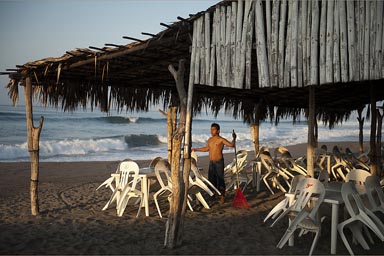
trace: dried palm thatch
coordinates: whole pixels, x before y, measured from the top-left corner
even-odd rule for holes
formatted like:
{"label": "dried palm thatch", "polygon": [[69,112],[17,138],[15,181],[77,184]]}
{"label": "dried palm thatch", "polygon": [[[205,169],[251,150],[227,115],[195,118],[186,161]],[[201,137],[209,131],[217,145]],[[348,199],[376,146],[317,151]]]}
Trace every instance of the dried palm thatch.
{"label": "dried palm thatch", "polygon": [[[190,74],[190,66],[193,25],[193,21],[208,13],[212,13],[217,9],[213,6],[207,10],[168,25],[162,24],[167,28],[155,35],[149,34],[151,38],[123,45],[107,44],[103,47],[78,48],[67,52],[62,56],[57,58],[47,58],[27,63],[10,72],[3,72],[11,78],[8,85],[9,95],[13,103],[17,103],[18,85],[24,86],[25,76],[31,77],[35,97],[44,105],[60,108],[64,111],[73,111],[79,108],[97,108],[107,112],[112,108],[121,111],[147,111],[153,105],[163,104],[164,108],[170,105],[178,105],[177,91],[172,77],[167,68],[169,64],[176,64],[181,58],[186,60],[186,74]],[[248,123],[255,119],[264,120],[268,118],[272,122],[278,123],[282,118],[292,117],[293,121],[299,120],[300,116],[305,115],[308,107],[308,87],[289,87],[285,88],[271,87],[260,87],[259,82],[257,68],[252,68],[250,89],[239,89],[201,84],[195,84],[193,107],[193,115],[203,111],[210,112],[216,115],[222,109],[237,119],[242,119]],[[318,119],[331,127],[349,117],[352,111],[370,103],[369,87],[372,87],[377,100],[384,100],[384,92],[381,88],[383,80],[378,80],[331,84],[319,84],[315,90],[316,111]],[[252,67],[258,67],[254,49],[251,60]],[[224,1],[217,4],[227,6],[231,1]],[[188,76],[183,84],[188,85]],[[136,40],[130,37],[123,37],[128,39]]]}

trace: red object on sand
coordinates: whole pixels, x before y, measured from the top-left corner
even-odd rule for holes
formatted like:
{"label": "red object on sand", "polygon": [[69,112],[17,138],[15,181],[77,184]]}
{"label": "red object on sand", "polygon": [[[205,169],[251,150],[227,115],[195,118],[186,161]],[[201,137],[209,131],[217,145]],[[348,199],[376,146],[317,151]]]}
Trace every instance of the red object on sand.
{"label": "red object on sand", "polygon": [[250,207],[245,197],[240,188],[238,188],[232,204],[232,207],[245,209],[249,209]]}

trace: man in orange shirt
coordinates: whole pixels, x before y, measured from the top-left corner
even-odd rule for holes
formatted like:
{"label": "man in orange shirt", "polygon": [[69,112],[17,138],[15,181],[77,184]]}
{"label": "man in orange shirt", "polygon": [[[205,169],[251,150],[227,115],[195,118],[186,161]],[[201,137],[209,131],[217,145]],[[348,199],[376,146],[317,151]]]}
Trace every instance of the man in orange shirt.
{"label": "man in orange shirt", "polygon": [[235,146],[236,136],[235,132],[232,135],[233,139],[231,143],[226,139],[220,136],[220,126],[216,123],[212,123],[210,133],[211,131],[211,136],[208,140],[206,147],[196,148],[192,148],[192,151],[205,152],[209,152],[209,157],[210,161],[209,163],[208,180],[220,191],[221,195],[220,199],[220,203],[224,203],[225,199],[225,192],[224,169],[224,165],[223,150],[224,146],[233,147]]}

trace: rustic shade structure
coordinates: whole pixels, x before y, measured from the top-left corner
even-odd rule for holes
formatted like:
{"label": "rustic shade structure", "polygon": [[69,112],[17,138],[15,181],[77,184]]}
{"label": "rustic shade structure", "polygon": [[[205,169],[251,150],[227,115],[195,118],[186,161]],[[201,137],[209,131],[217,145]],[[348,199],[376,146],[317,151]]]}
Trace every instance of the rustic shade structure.
{"label": "rustic shade structure", "polygon": [[[186,59],[186,74],[190,72],[191,55],[195,55],[193,79],[195,85],[194,112],[202,111],[204,106],[216,113],[220,108],[232,109],[235,116],[248,120],[261,99],[265,105],[279,107],[281,116],[287,113],[300,113],[296,109],[306,109],[308,105],[308,85],[316,85],[316,113],[323,113],[324,117],[334,115],[343,116],[370,102],[369,86],[373,87],[377,101],[384,99],[384,91],[380,90],[384,69],[381,64],[383,60],[383,8],[381,1],[322,1],[321,5],[316,1],[273,1],[271,8],[266,8],[267,1],[223,1],[205,11],[166,26],[165,30],[155,35],[147,33],[151,38],[124,45],[106,44],[106,47],[67,51],[62,57],[44,59],[27,63],[2,73],[10,76],[11,98],[17,90],[12,90],[17,84],[25,85],[25,76],[30,76],[33,87],[42,103],[70,111],[88,106],[107,111],[111,108],[147,111],[151,105],[162,102],[167,106],[178,102],[177,92],[172,77],[167,69],[168,63],[177,63],[181,59]],[[194,33],[200,35],[195,43],[192,38]],[[332,123],[340,118],[328,119]],[[186,77],[186,86],[190,77]]]}
{"label": "rustic shade structure", "polygon": [[[316,116],[331,126],[349,116],[352,111],[360,109],[368,103],[373,107],[372,117],[376,116],[375,107],[376,101],[384,100],[383,80],[384,76],[383,54],[384,46],[384,11],[383,2],[374,0],[360,1],[328,0],[317,1],[281,0],[239,0],[235,1],[223,1],[186,19],[178,17],[179,21],[169,25],[161,23],[167,28],[158,34],[142,33],[151,37],[146,41],[124,36],[136,42],[125,45],[106,44],[103,48],[92,47],[70,51],[58,58],[48,58],[27,63],[2,73],[10,76],[9,93],[13,101],[17,101],[18,85],[31,87],[42,104],[60,107],[65,111],[71,111],[81,107],[97,107],[104,111],[114,108],[119,110],[146,111],[150,106],[163,102],[164,106],[181,105],[188,110],[182,113],[186,121],[186,159],[189,158],[189,137],[191,113],[195,114],[206,109],[216,114],[223,108],[235,117],[251,123],[252,130],[264,118],[293,116],[294,120],[305,110],[309,121],[308,156],[312,155],[314,143],[312,135]],[[168,69],[169,64],[176,64],[182,59],[186,60],[184,82],[177,80],[177,84],[188,85],[188,105],[181,104],[175,82]],[[376,117],[372,119],[371,142],[375,140]],[[313,169],[311,156],[308,161],[308,166]],[[370,148],[374,155],[375,150],[374,141]],[[171,69],[185,70],[179,66]],[[185,166],[191,163],[187,160]]]}

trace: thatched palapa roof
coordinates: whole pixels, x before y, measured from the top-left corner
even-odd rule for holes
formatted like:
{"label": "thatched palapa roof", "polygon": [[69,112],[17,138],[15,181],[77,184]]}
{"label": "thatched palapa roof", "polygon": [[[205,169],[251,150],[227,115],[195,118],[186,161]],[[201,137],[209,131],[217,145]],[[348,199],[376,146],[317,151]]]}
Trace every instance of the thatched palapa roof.
{"label": "thatched palapa roof", "polygon": [[[222,1],[216,5],[187,18],[177,17],[178,21],[171,24],[162,24],[166,29],[156,34],[142,33],[150,38],[146,40],[140,40],[130,37],[124,37],[136,42],[124,45],[106,43],[104,47],[92,47],[68,51],[61,57],[44,59],[26,63],[1,73],[10,76],[9,88],[11,97],[16,98],[18,85],[23,85],[26,77],[31,76],[33,86],[40,101],[45,104],[62,108],[65,112],[88,106],[97,107],[104,111],[114,108],[120,110],[147,111],[151,105],[163,102],[164,106],[178,104],[178,97],[174,79],[168,70],[168,64],[176,65],[181,58],[186,60],[186,70],[185,85],[188,86],[192,51],[198,47],[198,43],[194,47],[193,42],[197,21],[204,18],[209,27],[198,31],[208,35],[211,41],[210,48],[216,45],[216,53],[222,49],[218,40],[214,43],[213,31],[220,36],[215,28],[216,23],[227,32],[227,40],[230,40],[229,34],[230,28],[220,24],[227,13],[227,24],[233,24],[234,19],[230,19],[231,13],[237,17],[234,11],[242,8],[244,16],[249,18],[252,34],[248,46],[251,45],[249,66],[251,71],[248,87],[241,85],[218,86],[218,74],[214,73],[214,84],[208,85],[207,80],[203,83],[195,81],[194,102],[193,112],[206,111],[216,113],[223,108],[232,112],[234,116],[248,120],[258,112],[262,118],[266,116],[281,118],[289,115],[295,118],[301,114],[302,110],[308,108],[308,82],[305,78],[304,69],[296,68],[301,62],[300,55],[293,55],[295,51],[284,51],[286,57],[283,61],[288,72],[288,82],[280,83],[278,79],[272,80],[280,74],[270,66],[269,75],[271,82],[264,84],[262,74],[262,66],[260,61],[263,57],[260,45],[260,25],[265,30],[262,34],[268,39],[268,35],[276,32],[276,28],[269,31],[267,25],[258,23],[257,11],[263,10],[264,19],[274,18],[286,21],[285,34],[282,41],[286,42],[284,50],[290,49],[292,44],[300,52],[304,39],[292,26],[288,15],[284,16],[274,13],[272,7],[272,14],[266,13],[265,3],[261,1],[261,10],[253,0],[249,5],[234,1]],[[317,80],[315,92],[316,112],[331,123],[340,121],[353,111],[371,102],[371,94],[377,101],[384,100],[384,91],[381,87],[384,77],[380,67],[380,74],[366,78],[360,70],[365,69],[363,61],[356,60],[363,48],[359,49],[355,44],[356,56],[346,52],[349,66],[361,66],[358,70],[349,69],[347,79],[343,78],[343,51],[340,47],[340,64],[337,59],[325,64],[321,63],[321,55],[315,67],[320,75],[324,64],[335,67],[329,72],[342,75],[339,79],[321,81],[321,75]],[[318,17],[319,24],[317,37],[321,40],[322,22],[324,9],[314,4],[305,15],[312,18]],[[278,48],[272,44],[265,46],[268,65],[274,65],[274,56]],[[299,19],[305,14],[296,11],[290,4],[284,8]],[[355,30],[356,43],[362,41],[360,34],[363,33],[357,23]],[[338,46],[351,46],[339,41],[331,43],[335,53]],[[315,57],[309,53],[312,49],[312,41],[308,41],[310,47],[307,49],[308,60]],[[322,41],[315,44],[317,53],[322,54]],[[296,75],[304,78],[302,82],[296,83]],[[308,32],[314,21],[309,19]],[[213,62],[216,69],[220,69],[219,63]],[[307,1],[298,1],[301,7]],[[373,50],[369,57],[376,56]],[[281,62],[276,56],[276,65]],[[296,31],[297,39],[291,35]],[[247,22],[244,17],[243,29]],[[299,29],[305,28],[301,22]],[[278,3],[277,9],[281,7],[282,3]],[[225,59],[227,64],[231,59]],[[298,60],[294,65],[292,60]],[[378,58],[383,59],[382,53]],[[277,113],[273,108],[278,107]]]}

